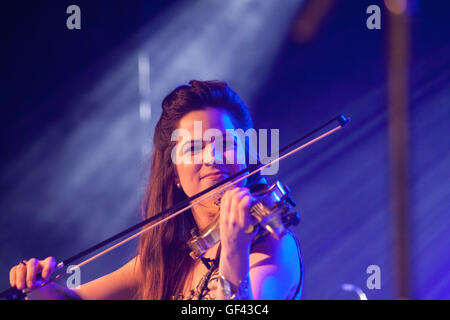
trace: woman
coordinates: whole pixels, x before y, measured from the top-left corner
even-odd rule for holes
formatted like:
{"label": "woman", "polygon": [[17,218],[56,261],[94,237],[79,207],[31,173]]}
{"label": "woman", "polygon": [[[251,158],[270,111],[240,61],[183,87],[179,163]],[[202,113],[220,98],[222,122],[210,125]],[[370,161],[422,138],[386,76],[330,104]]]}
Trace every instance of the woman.
{"label": "woman", "polygon": [[[247,187],[259,180],[262,176],[253,176],[221,194],[194,206],[187,212],[141,235],[136,257],[121,268],[112,273],[83,285],[74,292],[83,299],[298,299],[301,292],[301,260],[297,241],[291,233],[279,240],[269,236],[253,245],[254,234],[250,235],[244,232],[253,221],[249,210],[254,199]],[[241,128],[245,131],[253,126],[248,109],[235,92],[230,89],[226,83],[217,81],[192,81],[187,85],[179,86],[165,98],[162,105],[162,115],[155,128],[151,170],[143,203],[144,218],[148,218],[209,187],[244,168],[246,164],[237,159],[240,143],[228,143],[221,149],[214,139],[199,139],[196,131],[200,123],[203,131],[213,130],[222,134],[222,138],[230,140],[226,131]],[[55,260],[51,257],[44,260],[31,259],[12,268],[10,272],[10,284],[20,289],[36,287],[35,275],[42,271],[43,278],[48,278],[55,268]],[[205,252],[202,259],[192,260],[187,243],[192,233],[202,230],[215,221],[219,218],[221,240]],[[53,284],[35,291],[35,298],[56,298],[74,293]],[[173,134],[180,131],[195,139],[181,138]]]}

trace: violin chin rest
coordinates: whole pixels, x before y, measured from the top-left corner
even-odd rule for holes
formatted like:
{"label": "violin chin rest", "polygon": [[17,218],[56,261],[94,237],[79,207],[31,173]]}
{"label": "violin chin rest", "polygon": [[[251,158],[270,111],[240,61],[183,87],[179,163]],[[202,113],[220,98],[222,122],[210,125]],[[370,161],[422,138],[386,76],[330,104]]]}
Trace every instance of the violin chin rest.
{"label": "violin chin rest", "polygon": [[267,188],[269,184],[264,176],[258,173],[254,175],[247,178],[247,184],[244,186],[247,188],[253,193],[261,191]]}
{"label": "violin chin rest", "polygon": [[250,191],[252,193],[254,193],[262,191],[268,187],[269,185],[265,177],[263,176],[259,176],[257,180],[251,181],[248,182],[246,186]]}

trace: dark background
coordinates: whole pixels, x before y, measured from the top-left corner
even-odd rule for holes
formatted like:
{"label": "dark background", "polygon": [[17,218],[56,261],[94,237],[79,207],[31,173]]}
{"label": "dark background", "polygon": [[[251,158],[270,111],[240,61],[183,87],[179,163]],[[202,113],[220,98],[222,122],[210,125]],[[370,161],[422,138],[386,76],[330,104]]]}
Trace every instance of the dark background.
{"label": "dark background", "polygon": [[[280,129],[280,146],[341,113],[353,118],[349,126],[323,141],[282,162],[277,178],[292,189],[303,222],[295,230],[300,240],[305,264],[304,299],[356,299],[356,294],[342,291],[341,286],[345,282],[361,287],[369,299],[392,299],[396,297],[390,177],[387,119],[388,12],[382,1],[335,1],[308,38],[299,37],[298,21],[303,17],[310,2],[289,0],[275,1],[96,1],[17,1],[2,7],[1,91],[0,244],[0,288],[8,288],[8,270],[24,258],[54,256],[60,261],[140,221],[140,200],[148,171],[147,164],[153,130],[160,113],[161,101],[173,88],[192,79],[218,79],[227,81],[249,105],[257,127]],[[450,45],[449,6],[446,1],[410,1],[409,14],[411,29],[408,124],[409,134],[409,261],[410,297],[417,299],[450,299],[449,215],[450,207],[450,147]],[[87,281],[112,271],[134,256],[134,242],[82,268],[82,282]],[[366,8],[373,3],[381,7],[381,30],[368,30]],[[75,3],[81,8],[81,30],[68,30],[66,8]],[[369,290],[366,286],[368,265],[379,265],[381,270],[381,290]],[[139,59],[150,63],[148,91],[142,90],[139,80]],[[144,102],[151,106],[151,116],[144,117],[139,106]]]}

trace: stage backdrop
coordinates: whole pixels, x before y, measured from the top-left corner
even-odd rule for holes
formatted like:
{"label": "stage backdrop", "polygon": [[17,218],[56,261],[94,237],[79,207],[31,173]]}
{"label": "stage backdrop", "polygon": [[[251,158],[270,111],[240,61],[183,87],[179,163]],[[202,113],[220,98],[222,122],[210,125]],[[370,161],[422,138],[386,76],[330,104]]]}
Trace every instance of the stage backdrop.
{"label": "stage backdrop", "polygon": [[[328,7],[312,7],[312,1],[284,1],[127,1],[120,4],[103,1],[77,1],[81,14],[81,29],[68,30],[66,23],[68,2],[17,3],[5,9],[1,28],[3,43],[2,58],[0,204],[0,290],[7,289],[9,269],[24,258],[53,256],[62,260],[140,221],[140,200],[149,171],[148,164],[154,127],[160,115],[162,99],[174,88],[193,79],[227,81],[250,106],[257,128],[280,129],[280,147],[340,113],[352,118],[346,128],[280,163],[279,173],[268,180],[278,179],[290,187],[302,220],[294,230],[300,241],[304,264],[304,299],[357,299],[356,293],[342,290],[343,283],[361,287],[369,299],[396,299],[390,176],[387,109],[388,13],[382,1],[335,1]],[[450,205],[450,156],[448,139],[450,132],[450,57],[448,5],[436,6],[428,1],[416,1],[410,11],[411,35],[408,124],[409,136],[409,249],[410,297],[418,299],[450,299],[449,215]],[[116,269],[135,256],[136,241],[82,268],[82,281],[86,282]],[[381,8],[381,29],[368,30],[366,8],[374,3]],[[379,289],[367,288],[368,267],[379,266],[382,281]]]}

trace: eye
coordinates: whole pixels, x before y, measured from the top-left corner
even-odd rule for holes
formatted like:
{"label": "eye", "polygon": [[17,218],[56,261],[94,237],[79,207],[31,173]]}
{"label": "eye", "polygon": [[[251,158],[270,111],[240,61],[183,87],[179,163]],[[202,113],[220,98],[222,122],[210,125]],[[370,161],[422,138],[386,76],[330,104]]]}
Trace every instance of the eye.
{"label": "eye", "polygon": [[195,154],[200,152],[203,148],[203,144],[202,143],[198,143],[194,142],[190,144],[189,144],[184,147],[183,153],[186,154]]}
{"label": "eye", "polygon": [[236,149],[238,145],[236,140],[230,137],[225,140],[224,139],[223,146],[223,150],[225,150]]}

